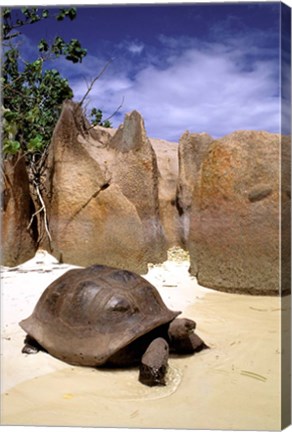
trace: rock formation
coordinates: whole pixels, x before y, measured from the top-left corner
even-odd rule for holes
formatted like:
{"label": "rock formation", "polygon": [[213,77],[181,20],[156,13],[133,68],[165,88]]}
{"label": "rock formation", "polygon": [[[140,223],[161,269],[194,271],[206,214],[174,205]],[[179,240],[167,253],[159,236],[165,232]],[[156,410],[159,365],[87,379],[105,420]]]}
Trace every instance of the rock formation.
{"label": "rock formation", "polygon": [[45,202],[48,230],[44,224],[44,213],[30,224],[34,210],[24,158],[11,157],[3,162],[4,173],[2,195],[2,264],[13,266],[31,258],[39,245],[60,260],[82,266],[98,263],[143,273],[147,272],[147,264],[162,262],[167,258],[167,249],[177,245],[189,251],[191,263],[190,272],[197,277],[199,283],[210,288],[233,292],[273,295],[290,291],[291,251],[290,245],[291,207],[291,142],[289,138],[265,132],[253,131],[238,131],[216,140],[206,134],[184,133],[178,144],[147,137],[142,116],[136,111],[126,115],[124,123],[116,130],[90,126],[78,104],[68,101],[64,105],[50,144],[42,193]]}
{"label": "rock formation", "polygon": [[281,208],[281,239],[280,243],[281,249],[281,292],[284,293],[291,292],[291,138],[287,136],[283,136],[281,139]]}
{"label": "rock formation", "polygon": [[163,262],[166,258],[167,246],[163,228],[161,223],[158,190],[159,173],[155,154],[145,131],[143,120],[139,113],[135,111],[125,117],[125,122],[116,131],[99,127],[91,128],[76,104],[67,101],[56,127],[49,153],[46,184],[48,217],[49,228],[52,241],[47,241],[41,246],[53,249],[52,253],[71,263],[82,265],[88,265],[93,262],[121,267],[140,272],[147,271],[147,262]]}
{"label": "rock formation", "polygon": [[[150,212],[156,221],[160,234],[155,242],[160,238],[160,245],[158,249],[158,261],[165,260],[165,249],[175,245],[180,245],[179,230],[179,218],[175,203],[178,172],[178,144],[161,139],[147,138],[143,120],[138,112],[127,116],[125,124],[136,122],[136,126],[139,131],[136,143],[131,143],[137,146],[136,151],[131,150],[131,145],[126,143],[121,138],[121,130],[111,142],[113,136],[117,133],[117,129],[110,129],[97,126],[93,129],[91,135],[81,142],[91,156],[99,163],[105,173],[122,187],[129,199],[133,199],[140,210],[141,218],[146,219],[143,215]],[[154,190],[151,200],[143,203],[137,195],[141,192],[150,194]],[[131,182],[131,178],[140,178],[139,185],[135,180],[129,191],[127,183]],[[151,246],[151,260],[155,260]],[[130,193],[134,183],[136,185],[136,189]],[[149,171],[147,167],[151,167],[152,180]],[[153,150],[154,154],[149,146],[149,141]],[[121,143],[122,151],[118,150]],[[145,149],[147,154],[142,156]],[[127,170],[130,163],[131,170]],[[146,213],[143,207],[147,206]],[[125,129],[124,124],[120,129]],[[113,140],[117,145],[113,146]],[[133,126],[129,127],[134,130]],[[140,147],[137,151],[140,142]]]}
{"label": "rock formation", "polygon": [[158,184],[160,216],[165,235],[168,248],[175,246],[183,246],[180,233],[180,220],[176,205],[176,194],[178,175],[178,144],[176,143],[163,140],[150,138],[151,144],[155,152],[156,156],[159,173]]}
{"label": "rock formation", "polygon": [[196,134],[186,131],[180,139],[178,149],[179,173],[177,183],[176,201],[177,207],[180,217],[180,227],[181,231],[180,235],[182,243],[186,249],[189,235],[190,214],[193,200],[193,192],[197,177],[202,163],[208,152],[210,145],[213,140],[211,136],[205,133]]}
{"label": "rock formation", "polygon": [[158,192],[158,179],[159,175],[156,157],[153,149],[145,131],[144,122],[141,116],[136,110],[125,116],[124,123],[120,126],[115,134],[109,142],[109,148],[115,151],[115,168],[113,171],[113,182],[119,185],[123,193],[136,208],[143,225],[144,237],[148,262],[163,262],[167,257],[165,239],[160,218],[160,214]]}
{"label": "rock formation", "polygon": [[279,135],[254,131],[237,131],[213,142],[201,168],[193,194],[193,204],[191,217],[189,246],[191,261],[191,273],[196,275],[200,284],[224,291],[263,294],[279,294],[279,219],[280,143]]}
{"label": "rock formation", "polygon": [[140,272],[147,272],[147,262],[145,258],[145,248],[142,223],[135,207],[122,192],[118,184],[114,184],[111,179],[107,177],[97,162],[89,154],[80,142],[81,137],[85,140],[89,133],[80,108],[72,102],[67,102],[64,106],[61,116],[55,129],[49,152],[46,184],[47,194],[46,202],[48,214],[48,223],[52,240],[51,245],[47,245],[55,256],[69,263],[85,266],[96,263],[119,267]]}
{"label": "rock formation", "polygon": [[35,225],[33,224],[28,228],[34,209],[29,190],[29,181],[26,169],[23,155],[13,156],[3,161],[2,194],[2,208],[1,214],[2,218],[1,241],[2,254],[1,255],[1,263],[6,266],[15,266],[25,261],[30,259],[35,255],[36,249],[36,232],[34,231]]}
{"label": "rock formation", "polygon": [[[141,116],[136,110],[131,113],[126,115],[124,123],[113,133],[108,132],[108,137],[102,143],[99,137],[99,145],[96,141],[94,146],[91,145],[92,141],[84,140],[83,144],[92,157],[96,160],[106,175],[110,177],[112,184],[118,185],[123,194],[134,206],[140,218],[143,228],[145,251],[145,258],[147,262],[161,262],[165,260],[167,247],[160,216],[158,189],[159,172],[155,153],[145,131],[144,122]],[[106,132],[99,128],[95,133],[102,137]]]}

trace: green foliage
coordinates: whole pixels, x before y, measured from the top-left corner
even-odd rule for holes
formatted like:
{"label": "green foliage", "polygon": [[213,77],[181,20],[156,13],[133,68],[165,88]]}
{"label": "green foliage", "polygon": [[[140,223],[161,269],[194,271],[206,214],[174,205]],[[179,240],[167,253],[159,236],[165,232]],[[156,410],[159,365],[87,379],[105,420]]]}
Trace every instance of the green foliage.
{"label": "green foliage", "polygon": [[91,122],[93,126],[98,126],[96,125],[102,126],[106,128],[111,128],[112,126],[111,122],[108,120],[102,121],[103,114],[101,110],[99,109],[93,108],[91,111],[90,115],[91,119]]}
{"label": "green foliage", "polygon": [[77,13],[76,12],[76,8],[75,8],[68,9],[61,9],[58,15],[57,16],[57,20],[60,21],[64,20],[65,17],[67,17],[71,20],[75,19]]}
{"label": "green foliage", "polygon": [[16,124],[17,117],[16,113],[12,112],[11,111],[6,109],[6,110],[2,108],[2,125],[5,131],[5,136],[3,140],[3,151],[4,153],[15,154],[20,150],[20,142],[15,139],[18,130],[17,123]]}
{"label": "green foliage", "polygon": [[3,152],[7,154],[13,154],[13,155],[18,153],[21,147],[19,141],[7,139],[4,139],[3,144]]}
{"label": "green foliage", "polygon": [[[45,61],[57,58],[61,56],[74,63],[82,62],[86,52],[77,39],[73,39],[69,42],[65,42],[60,36],[56,36],[52,44],[42,38],[38,45],[38,52],[34,61],[29,61],[22,60],[17,41],[21,34],[19,30],[25,25],[32,25],[51,16],[49,10],[45,9],[23,7],[18,14],[9,8],[2,9],[2,25],[3,35],[2,62],[3,128],[3,150],[4,154],[10,153],[14,154],[21,150],[28,153],[42,152],[50,141],[54,127],[59,116],[63,101],[74,96],[67,80],[63,78],[57,70],[45,70],[44,65]],[[62,9],[53,17],[60,21],[66,19],[74,20],[76,16],[76,8]]]}

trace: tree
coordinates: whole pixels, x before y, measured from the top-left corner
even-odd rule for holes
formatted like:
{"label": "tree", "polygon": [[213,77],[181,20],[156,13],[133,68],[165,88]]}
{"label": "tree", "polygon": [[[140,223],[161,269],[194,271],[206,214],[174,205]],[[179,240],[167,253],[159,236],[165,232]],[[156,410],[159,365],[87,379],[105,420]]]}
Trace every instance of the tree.
{"label": "tree", "polygon": [[44,65],[47,60],[55,59],[61,56],[74,63],[82,62],[87,52],[76,38],[66,42],[58,35],[51,44],[43,38],[39,43],[37,57],[33,62],[22,59],[18,43],[23,26],[33,24],[52,17],[60,21],[66,19],[75,20],[77,13],[75,8],[61,9],[53,16],[48,9],[29,8],[25,7],[19,11],[3,8],[3,48],[2,75],[3,105],[2,109],[3,123],[3,154],[14,154],[21,150],[27,154],[38,152],[42,153],[49,144],[56,121],[58,119],[63,101],[74,96],[67,80],[55,69],[45,70]]}

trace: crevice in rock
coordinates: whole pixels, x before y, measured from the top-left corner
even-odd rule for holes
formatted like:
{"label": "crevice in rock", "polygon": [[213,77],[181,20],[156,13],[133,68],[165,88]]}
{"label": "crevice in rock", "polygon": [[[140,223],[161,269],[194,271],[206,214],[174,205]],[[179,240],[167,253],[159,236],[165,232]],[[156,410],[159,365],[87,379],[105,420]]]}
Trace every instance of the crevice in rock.
{"label": "crevice in rock", "polygon": [[178,212],[179,216],[182,216],[185,212],[183,207],[181,206],[179,196],[178,198],[178,193],[175,198],[175,205]]}
{"label": "crevice in rock", "polygon": [[[38,248],[39,245],[39,231],[38,222],[37,218],[34,218],[28,229],[32,238]],[[32,198],[30,195],[29,210],[29,216],[30,220],[31,220],[35,212],[35,206]]]}

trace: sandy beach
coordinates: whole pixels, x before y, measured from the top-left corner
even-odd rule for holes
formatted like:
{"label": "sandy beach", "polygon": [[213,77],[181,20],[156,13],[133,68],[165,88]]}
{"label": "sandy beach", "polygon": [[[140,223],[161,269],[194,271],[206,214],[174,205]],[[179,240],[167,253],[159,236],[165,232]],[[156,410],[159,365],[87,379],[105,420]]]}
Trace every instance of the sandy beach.
{"label": "sandy beach", "polygon": [[197,333],[210,348],[193,356],[171,357],[169,361],[168,383],[165,387],[149,388],[138,383],[138,370],[134,368],[113,370],[76,367],[66,364],[43,352],[29,356],[21,353],[25,334],[18,325],[19,321],[29,316],[42,292],[50,283],[73,266],[59,264],[47,253],[40,251],[35,258],[15,268],[2,268],[1,281],[2,332],[1,337],[1,425],[30,425],[153,428],[230,429],[273,430],[281,428],[281,404],[280,384],[281,351],[280,340],[281,313],[286,314],[290,300],[281,303],[277,297],[228,294],[201,287],[188,272],[189,262],[185,259],[174,260],[171,256],[162,265],[149,265],[149,271],[144,277],[156,286],[169,308],[182,311],[182,315],[197,321]]}

